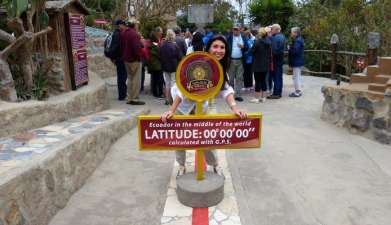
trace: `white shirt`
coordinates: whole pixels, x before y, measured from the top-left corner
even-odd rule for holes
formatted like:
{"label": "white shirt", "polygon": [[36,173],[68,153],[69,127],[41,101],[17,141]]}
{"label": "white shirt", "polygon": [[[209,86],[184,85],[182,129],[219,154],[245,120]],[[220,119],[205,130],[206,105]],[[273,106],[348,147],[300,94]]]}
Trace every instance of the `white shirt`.
{"label": "white shirt", "polygon": [[238,47],[238,44],[242,45],[244,44],[241,35],[237,36],[233,36],[232,47],[231,59],[232,58],[242,58],[242,51],[240,47]]}
{"label": "white shirt", "polygon": [[[178,110],[181,114],[185,115],[189,115],[196,105],[196,102],[187,98],[188,97],[183,96],[176,84],[171,88],[171,94],[174,100],[177,96],[181,98],[181,102],[178,106],[176,110]],[[224,85],[224,89],[219,92],[219,96],[220,95],[225,99],[231,94],[235,93],[234,92],[233,88],[226,82]],[[203,112],[206,113],[209,101],[204,101],[203,104]]]}

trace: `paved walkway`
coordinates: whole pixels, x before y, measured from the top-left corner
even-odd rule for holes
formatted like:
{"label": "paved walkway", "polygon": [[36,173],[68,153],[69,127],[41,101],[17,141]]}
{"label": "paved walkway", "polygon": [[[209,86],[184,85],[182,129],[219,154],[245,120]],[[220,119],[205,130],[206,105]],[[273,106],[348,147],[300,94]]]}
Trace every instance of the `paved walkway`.
{"label": "paved walkway", "polygon": [[[300,98],[292,98],[286,97],[289,90],[293,90],[290,77],[286,77],[285,96],[279,100],[271,100],[261,104],[252,104],[248,102],[252,96],[245,94],[245,102],[239,103],[240,107],[250,112],[263,112],[263,147],[259,150],[245,150],[227,151],[227,159],[238,204],[241,224],[246,225],[367,225],[391,225],[391,146],[386,146],[353,134],[319,119],[323,98],[320,91],[322,85],[329,81],[321,78],[305,77],[304,95]],[[114,145],[104,161],[87,182],[84,187],[73,196],[67,206],[51,221],[50,225],[74,224],[79,225],[89,224],[100,225],[157,225],[161,223],[174,162],[174,152],[137,152],[137,139],[135,129],[123,137]],[[152,110],[152,114],[159,114],[166,109],[162,101],[142,96]],[[219,111],[223,111],[227,108],[221,100],[217,102]],[[129,107],[122,103],[114,103],[114,107]]]}

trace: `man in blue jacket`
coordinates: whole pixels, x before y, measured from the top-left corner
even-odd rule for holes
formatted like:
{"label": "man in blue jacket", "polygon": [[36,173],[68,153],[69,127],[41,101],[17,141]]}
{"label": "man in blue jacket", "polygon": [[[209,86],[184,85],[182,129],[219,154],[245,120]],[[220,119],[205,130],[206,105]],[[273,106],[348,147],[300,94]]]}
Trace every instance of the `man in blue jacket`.
{"label": "man in blue jacket", "polygon": [[300,28],[298,27],[294,27],[291,29],[291,33],[292,43],[289,47],[289,66],[292,67],[293,71],[293,77],[292,75],[295,91],[289,94],[290,97],[299,97],[303,94],[301,89],[302,85],[301,80],[301,68],[304,64],[304,40],[301,35]]}
{"label": "man in blue jacket", "polygon": [[243,101],[243,99],[240,92],[243,87],[244,83],[243,75],[244,71],[243,67],[244,59],[244,55],[248,48],[248,44],[245,38],[241,33],[239,25],[234,25],[232,33],[228,38],[228,42],[230,50],[231,56],[231,64],[228,71],[230,85],[234,87],[235,93],[235,100],[239,101]]}
{"label": "man in blue jacket", "polygon": [[272,35],[271,39],[272,43],[272,49],[273,61],[274,69],[271,73],[271,74],[273,81],[273,91],[272,95],[271,95],[266,98],[273,99],[277,99],[281,98],[283,86],[283,71],[284,57],[284,53],[286,42],[285,36],[281,33],[281,28],[279,24],[273,24],[271,29]]}

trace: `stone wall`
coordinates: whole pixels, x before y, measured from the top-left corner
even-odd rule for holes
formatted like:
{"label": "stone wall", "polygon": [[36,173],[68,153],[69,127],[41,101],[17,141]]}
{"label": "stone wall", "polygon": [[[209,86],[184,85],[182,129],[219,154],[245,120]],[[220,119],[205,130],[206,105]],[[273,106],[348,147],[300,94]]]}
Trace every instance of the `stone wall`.
{"label": "stone wall", "polygon": [[110,77],[115,76],[116,76],[116,69],[115,65],[111,62],[111,60],[104,56],[104,42],[105,38],[101,37],[89,37],[87,39],[88,61],[88,66],[89,70],[94,72],[98,74],[102,79]]}
{"label": "stone wall", "polygon": [[90,79],[89,84],[80,88],[76,91],[69,92],[56,96],[50,98],[46,101],[30,101],[18,103],[1,103],[0,112],[0,137],[7,136],[20,132],[48,125],[52,123],[59,122],[78,116],[101,111],[108,107],[108,101],[106,87],[104,81],[91,71],[89,73]]}
{"label": "stone wall", "polygon": [[384,144],[391,144],[391,96],[386,94],[385,98],[374,97],[368,92],[348,90],[340,87],[330,86],[326,86],[321,89],[325,99],[323,105],[321,118],[338,126],[347,128],[350,132],[370,138]]}
{"label": "stone wall", "polygon": [[104,158],[113,143],[137,124],[137,115],[143,114],[147,114],[149,110],[140,110],[136,113],[127,113],[119,118],[111,119],[91,130],[52,146],[43,156],[33,158],[24,162],[24,165],[9,171],[5,172],[0,180],[0,225],[44,225],[49,224],[50,219],[60,210],[65,207],[68,201],[77,190],[82,187],[85,182]]}

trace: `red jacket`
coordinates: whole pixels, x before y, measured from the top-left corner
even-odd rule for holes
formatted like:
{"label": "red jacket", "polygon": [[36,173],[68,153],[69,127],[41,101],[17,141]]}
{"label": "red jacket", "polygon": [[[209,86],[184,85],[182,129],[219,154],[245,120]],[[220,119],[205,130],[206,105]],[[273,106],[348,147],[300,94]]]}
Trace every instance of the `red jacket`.
{"label": "red jacket", "polygon": [[122,59],[125,62],[140,62],[141,58],[141,42],[140,37],[135,30],[136,29],[128,28],[127,29],[121,32],[120,40],[120,44]]}

